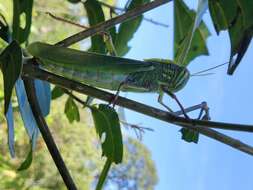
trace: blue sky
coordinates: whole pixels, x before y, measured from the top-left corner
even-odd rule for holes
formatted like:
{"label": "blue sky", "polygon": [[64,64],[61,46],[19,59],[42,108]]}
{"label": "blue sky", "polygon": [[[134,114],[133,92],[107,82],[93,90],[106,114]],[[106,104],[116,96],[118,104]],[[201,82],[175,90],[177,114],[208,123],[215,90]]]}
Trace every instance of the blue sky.
{"label": "blue sky", "polygon": [[[201,136],[198,144],[187,143],[181,140],[181,136],[178,127],[131,111],[127,111],[127,118],[129,122],[140,123],[144,126],[153,128],[156,132],[148,132],[144,135],[143,142],[149,148],[152,153],[152,157],[155,162],[159,177],[159,182],[155,190],[175,189],[178,190],[204,190],[211,190],[215,189],[230,190],[238,189],[249,190],[253,190],[252,170],[253,172],[253,157],[229,147],[202,135]],[[216,70],[214,75],[203,77],[195,77],[191,78],[186,87],[176,94],[185,107],[197,104],[203,101],[207,101],[210,108],[212,120],[217,121],[248,124],[253,124],[253,114],[251,108],[253,104],[252,100],[253,94],[252,86],[253,76],[253,45],[252,42],[247,52],[240,65],[233,76],[226,75],[226,67]],[[169,24],[170,28],[165,28],[153,25],[144,21],[136,34],[130,44],[133,47],[126,57],[138,59],[153,58],[172,58],[173,48],[173,17],[172,2],[145,14],[145,16],[161,22]],[[226,32],[222,32],[220,36],[216,36],[215,32],[208,13],[206,13],[204,19],[212,35],[207,41],[210,56],[202,56],[192,61],[188,68],[191,73],[229,61],[230,43]],[[157,101],[157,94],[137,94],[129,93],[128,97],[147,104],[161,108]],[[221,131],[252,145],[253,145],[253,134],[238,132]],[[167,96],[166,101],[174,110],[178,110],[177,105]]]}

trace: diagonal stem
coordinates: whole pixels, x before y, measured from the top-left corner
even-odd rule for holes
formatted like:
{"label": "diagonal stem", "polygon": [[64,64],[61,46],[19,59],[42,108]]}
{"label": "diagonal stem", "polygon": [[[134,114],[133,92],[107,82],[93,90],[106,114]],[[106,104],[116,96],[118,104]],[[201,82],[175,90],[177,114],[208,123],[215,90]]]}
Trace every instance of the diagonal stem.
{"label": "diagonal stem", "polygon": [[[180,117],[174,115],[174,114],[167,112],[161,110],[138,102],[124,98],[119,96],[115,102],[118,105],[135,111],[151,117],[170,123],[191,129],[211,138],[226,144],[234,148],[249,154],[253,156],[253,147],[250,146],[240,141],[218,132],[209,128],[217,128],[231,130],[244,131],[253,132],[253,126],[249,125],[244,125],[228,123],[217,122],[198,120],[191,119],[187,119]],[[107,92],[85,85],[45,71],[44,71],[33,65],[25,64],[23,70],[23,76],[27,77],[36,78],[50,82],[61,87],[70,89],[108,102],[114,97],[114,94]]]}
{"label": "diagonal stem", "polygon": [[67,47],[76,43],[88,37],[90,37],[98,33],[104,32],[105,31],[116,25],[121,23],[132,19],[142,14],[155,8],[171,1],[173,0],[155,0],[153,1],[145,4],[139,7],[137,7],[123,14],[106,21],[89,28],[89,29],[82,31],[71,36],[55,44],[55,45]]}
{"label": "diagonal stem", "polygon": [[59,172],[61,175],[64,182],[66,186],[69,190],[77,190],[76,186],[67,168],[55,143],[52,135],[43,116],[42,116],[40,108],[38,103],[36,94],[35,90],[34,81],[31,79],[25,79],[24,81],[27,95],[28,99],[30,105],[35,118],[36,122],[44,140],[51,155],[57,167]]}

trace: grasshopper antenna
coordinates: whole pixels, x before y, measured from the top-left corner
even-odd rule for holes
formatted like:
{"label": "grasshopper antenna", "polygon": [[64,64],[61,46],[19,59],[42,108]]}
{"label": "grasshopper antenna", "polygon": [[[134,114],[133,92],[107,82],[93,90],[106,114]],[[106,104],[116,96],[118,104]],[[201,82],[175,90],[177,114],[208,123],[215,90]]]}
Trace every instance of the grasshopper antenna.
{"label": "grasshopper antenna", "polygon": [[205,76],[212,75],[215,73],[205,73],[208,71],[221,67],[229,63],[230,62],[224,62],[226,63],[220,64],[215,66],[201,71],[191,74],[191,76]]}

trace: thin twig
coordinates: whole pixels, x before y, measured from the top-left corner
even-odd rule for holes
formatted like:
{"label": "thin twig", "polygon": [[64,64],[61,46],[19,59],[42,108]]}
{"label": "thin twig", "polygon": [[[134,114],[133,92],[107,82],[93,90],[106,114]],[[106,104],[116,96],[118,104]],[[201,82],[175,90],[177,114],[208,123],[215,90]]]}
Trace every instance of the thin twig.
{"label": "thin twig", "polygon": [[57,167],[59,172],[61,175],[64,182],[66,186],[69,190],[77,190],[76,186],[67,168],[55,143],[52,135],[43,116],[42,115],[38,102],[35,90],[34,81],[31,79],[25,79],[24,81],[27,95],[29,103],[31,107],[34,117],[39,128],[43,138],[52,157]]}
{"label": "thin twig", "polygon": [[55,45],[67,47],[76,43],[88,37],[90,37],[98,33],[103,32],[118,24],[134,18],[142,14],[155,8],[171,1],[173,0],[156,0],[149,3],[147,3],[139,7],[133,9],[119,16],[113,18],[109,20],[96,25],[91,27],[88,29],[75,34],[57,43]]}
{"label": "thin twig", "polygon": [[[104,2],[100,1],[99,2],[100,4],[105,7],[109,8],[114,14],[118,15],[119,14],[115,11],[118,10],[119,12],[123,12],[127,11],[123,8],[118,7],[110,5]],[[143,17],[143,21],[144,20],[153,24],[156,25],[168,28],[169,26],[169,25],[156,21],[150,18]]]}
{"label": "thin twig", "polygon": [[46,14],[47,14],[51,17],[56,20],[70,24],[84,29],[88,29],[89,27],[76,23],[61,17],[59,17],[49,12],[46,12]]}
{"label": "thin twig", "polygon": [[[250,146],[238,140],[218,132],[212,129],[209,129],[209,127],[213,128],[217,128],[233,130],[244,131],[253,131],[253,126],[218,122],[207,121],[190,119],[186,119],[150,106],[141,103],[125,98],[119,96],[115,102],[115,104],[135,111],[154,118],[177,125],[185,127],[201,133],[202,134],[228,145],[234,148],[249,154],[253,156],[253,147]],[[23,68],[23,76],[26,77],[36,78],[41,80],[45,80],[61,87],[76,91],[80,93],[88,95],[105,101],[110,102],[115,95],[114,94],[97,89],[56,75],[40,69],[36,66],[29,64],[25,64]]]}

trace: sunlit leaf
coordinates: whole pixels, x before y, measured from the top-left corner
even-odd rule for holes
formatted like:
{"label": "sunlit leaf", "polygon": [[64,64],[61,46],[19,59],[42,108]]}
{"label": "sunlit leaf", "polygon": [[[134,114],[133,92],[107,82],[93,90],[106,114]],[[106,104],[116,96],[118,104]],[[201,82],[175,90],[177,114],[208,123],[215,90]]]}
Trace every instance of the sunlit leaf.
{"label": "sunlit leaf", "polygon": [[103,133],[105,133],[105,140],[102,144],[102,147],[103,155],[110,159],[112,161],[116,163],[116,164],[121,162],[122,161],[123,153],[123,146],[122,137],[119,120],[118,116],[115,110],[107,105],[103,104],[99,104],[99,108],[93,107],[91,109],[94,122],[96,129],[97,132],[100,138],[102,137]]}
{"label": "sunlit leaf", "polygon": [[208,55],[208,51],[206,45],[206,38],[210,35],[208,30],[205,24],[203,23],[202,18],[207,8],[207,0],[203,0],[199,1],[198,7],[196,13],[188,8],[182,0],[174,0],[174,17],[175,21],[174,42],[175,62],[180,65],[185,66],[189,64],[191,60],[198,56],[203,55]]}
{"label": "sunlit leaf", "polygon": [[0,60],[1,68],[3,73],[4,85],[4,101],[5,99],[4,106],[4,112],[6,115],[9,106],[12,94],[13,86],[14,88],[15,83],[19,77],[21,73],[22,67],[22,53],[21,49],[19,45],[16,41],[13,41],[2,53],[0,56]]}
{"label": "sunlit leaf", "polygon": [[80,116],[78,108],[76,104],[72,98],[70,97],[69,97],[65,105],[65,107],[64,111],[70,123],[73,123],[75,121],[80,121]]}

